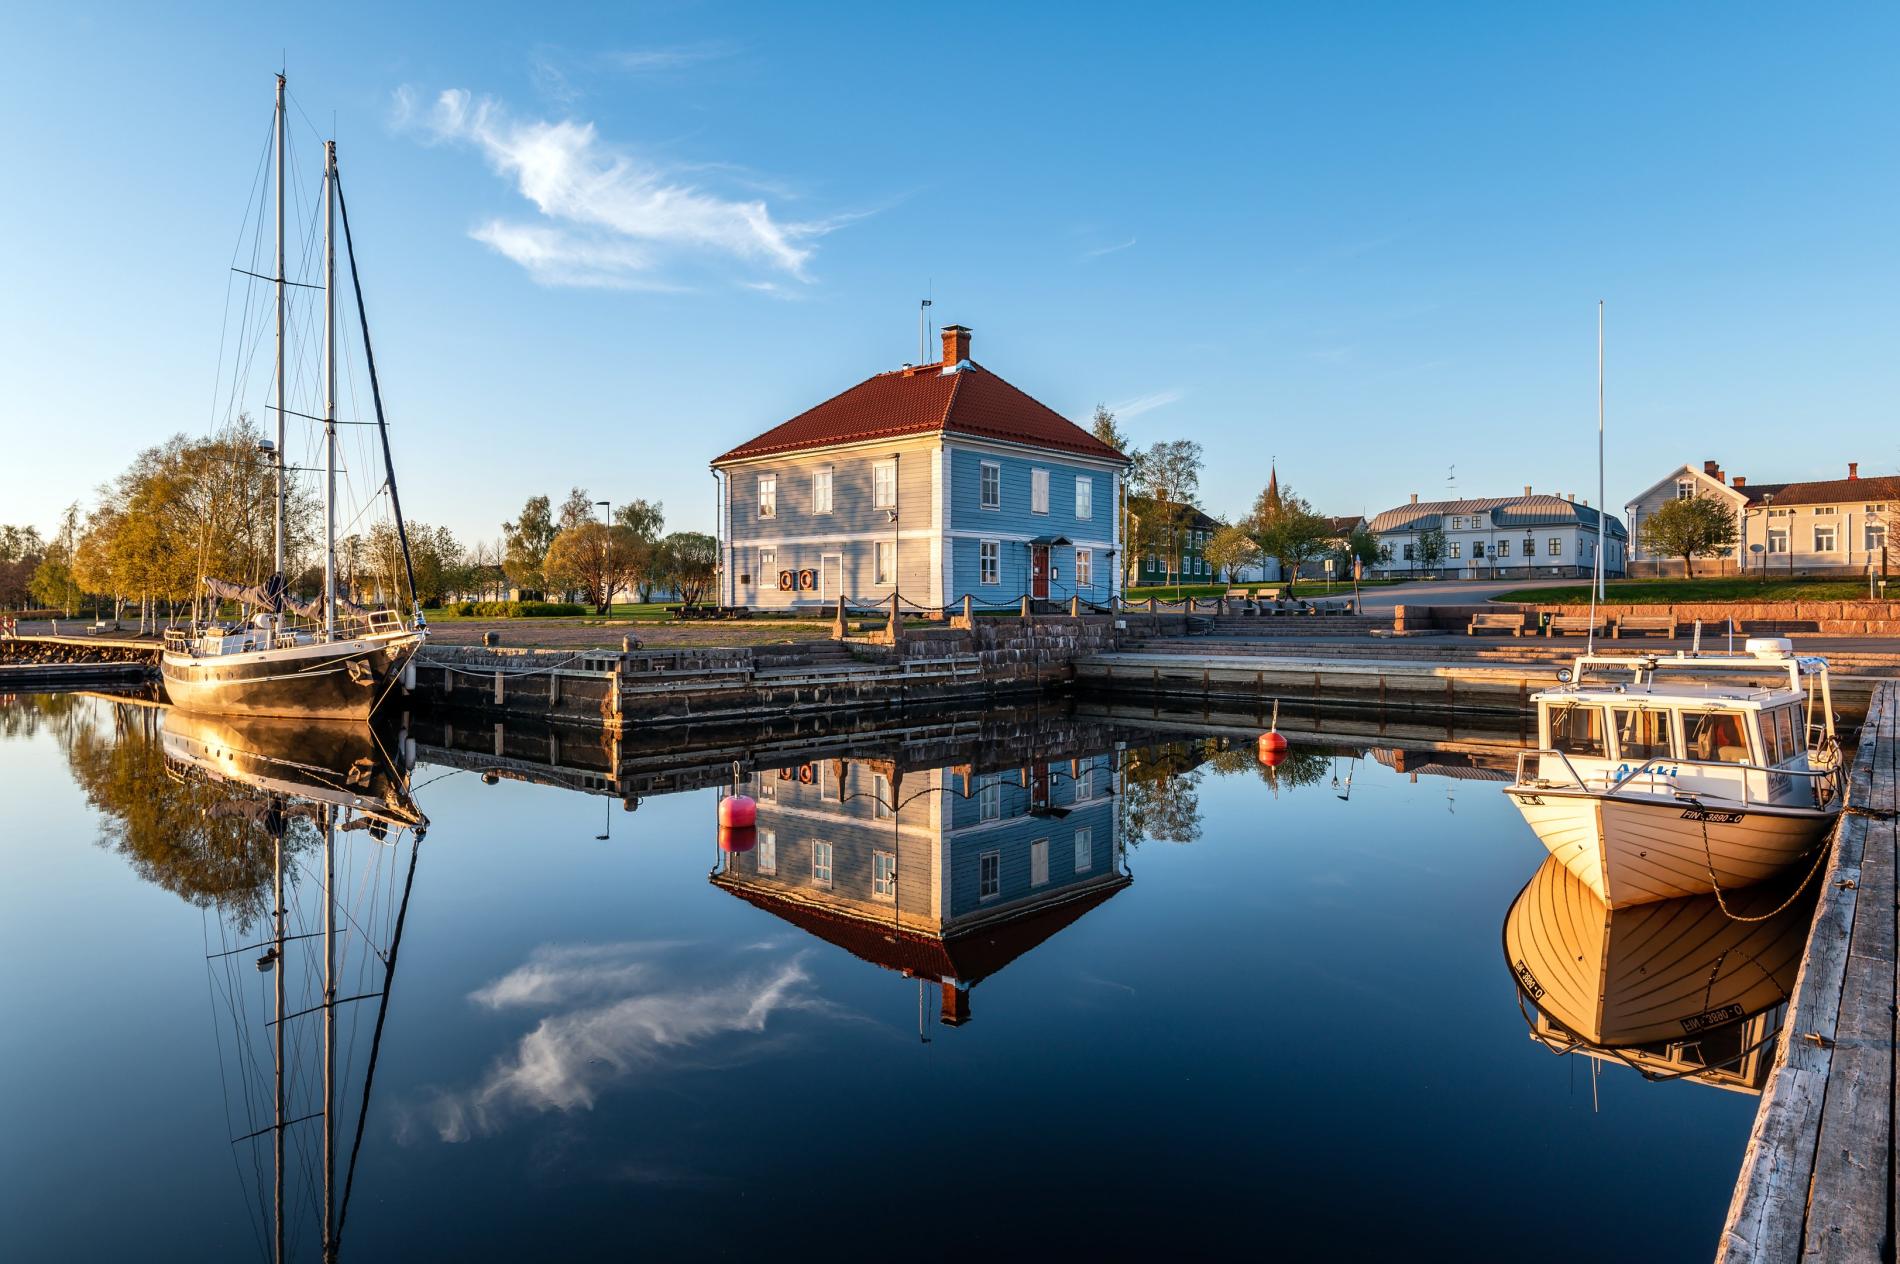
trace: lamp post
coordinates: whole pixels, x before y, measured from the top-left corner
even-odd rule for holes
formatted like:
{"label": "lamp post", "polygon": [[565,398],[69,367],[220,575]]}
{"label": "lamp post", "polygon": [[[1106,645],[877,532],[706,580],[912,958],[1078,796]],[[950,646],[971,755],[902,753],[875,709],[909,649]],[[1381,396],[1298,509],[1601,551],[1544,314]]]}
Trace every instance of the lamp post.
{"label": "lamp post", "polygon": [[595,501],[594,506],[603,510],[603,521],[609,533],[602,541],[602,579],[608,589],[605,602],[607,609],[604,613],[610,613],[615,586],[611,570],[611,525],[610,500]]}

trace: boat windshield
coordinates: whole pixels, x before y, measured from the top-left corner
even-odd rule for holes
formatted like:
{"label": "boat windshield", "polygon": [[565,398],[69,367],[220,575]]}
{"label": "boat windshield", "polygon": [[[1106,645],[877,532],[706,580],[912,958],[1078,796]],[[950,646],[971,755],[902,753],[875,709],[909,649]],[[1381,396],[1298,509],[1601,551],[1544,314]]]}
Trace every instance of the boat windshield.
{"label": "boat windshield", "polygon": [[1750,762],[1744,714],[1732,711],[1710,711],[1699,713],[1684,713],[1684,723],[1687,758],[1698,761],[1743,764]]}
{"label": "boat windshield", "polygon": [[1577,755],[1599,758],[1608,758],[1602,708],[1572,703],[1553,713],[1550,718],[1550,748],[1568,755]]}
{"label": "boat windshield", "polygon": [[1633,708],[1614,708],[1613,713],[1620,756],[1625,760],[1667,758],[1673,756],[1669,715],[1667,711]]}
{"label": "boat windshield", "polygon": [[1780,765],[1805,753],[1796,737],[1800,729],[1794,706],[1779,706],[1762,712],[1762,734],[1767,764],[1772,767]]}

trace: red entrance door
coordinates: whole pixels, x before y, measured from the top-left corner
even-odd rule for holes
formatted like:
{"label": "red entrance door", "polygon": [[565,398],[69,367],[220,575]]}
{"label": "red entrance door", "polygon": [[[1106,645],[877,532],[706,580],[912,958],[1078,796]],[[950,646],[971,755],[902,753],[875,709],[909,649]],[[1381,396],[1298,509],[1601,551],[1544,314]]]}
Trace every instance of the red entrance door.
{"label": "red entrance door", "polygon": [[1031,595],[1038,599],[1046,599],[1049,594],[1049,548],[1045,546],[1032,546]]}

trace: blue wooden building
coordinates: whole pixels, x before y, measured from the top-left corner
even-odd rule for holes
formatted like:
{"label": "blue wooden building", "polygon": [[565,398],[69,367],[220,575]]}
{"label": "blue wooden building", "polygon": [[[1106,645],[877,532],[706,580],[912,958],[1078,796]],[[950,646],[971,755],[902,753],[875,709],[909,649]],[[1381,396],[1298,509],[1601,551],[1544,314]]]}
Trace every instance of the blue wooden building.
{"label": "blue wooden building", "polygon": [[957,606],[967,594],[981,604],[1014,604],[1022,598],[1105,602],[1120,589],[1119,499],[1129,458],[970,359],[970,329],[953,325],[942,330],[942,361],[880,373],[716,458],[711,466],[720,481],[721,603],[763,609],[827,605],[843,596],[856,603],[899,602],[913,610]]}

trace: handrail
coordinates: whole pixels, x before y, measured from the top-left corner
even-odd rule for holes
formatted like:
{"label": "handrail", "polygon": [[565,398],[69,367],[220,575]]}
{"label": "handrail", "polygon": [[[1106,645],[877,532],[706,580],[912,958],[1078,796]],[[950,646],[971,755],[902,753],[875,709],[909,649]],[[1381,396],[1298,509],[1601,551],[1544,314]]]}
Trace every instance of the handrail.
{"label": "handrail", "polygon": [[[1797,769],[1712,761],[1700,761],[1670,757],[1648,759],[1613,782],[1607,781],[1602,793],[1607,796],[1617,795],[1627,785],[1659,765],[1733,769],[1745,774],[1750,773],[1808,779],[1817,783],[1815,794],[1817,807],[1825,807],[1838,795],[1845,778],[1845,764],[1836,753],[1829,767]],[[1525,759],[1535,756],[1553,755],[1560,758],[1578,790],[1590,791],[1589,783],[1576,769],[1565,752],[1551,748],[1524,749],[1518,752],[1515,786],[1526,786]],[[1748,779],[1745,775],[1740,782],[1742,805],[1753,805]],[[1707,797],[1709,792],[1697,792],[1697,798]],[[1818,749],[1809,751],[1810,756],[1819,753]],[[1831,787],[1825,794],[1822,787]]]}

